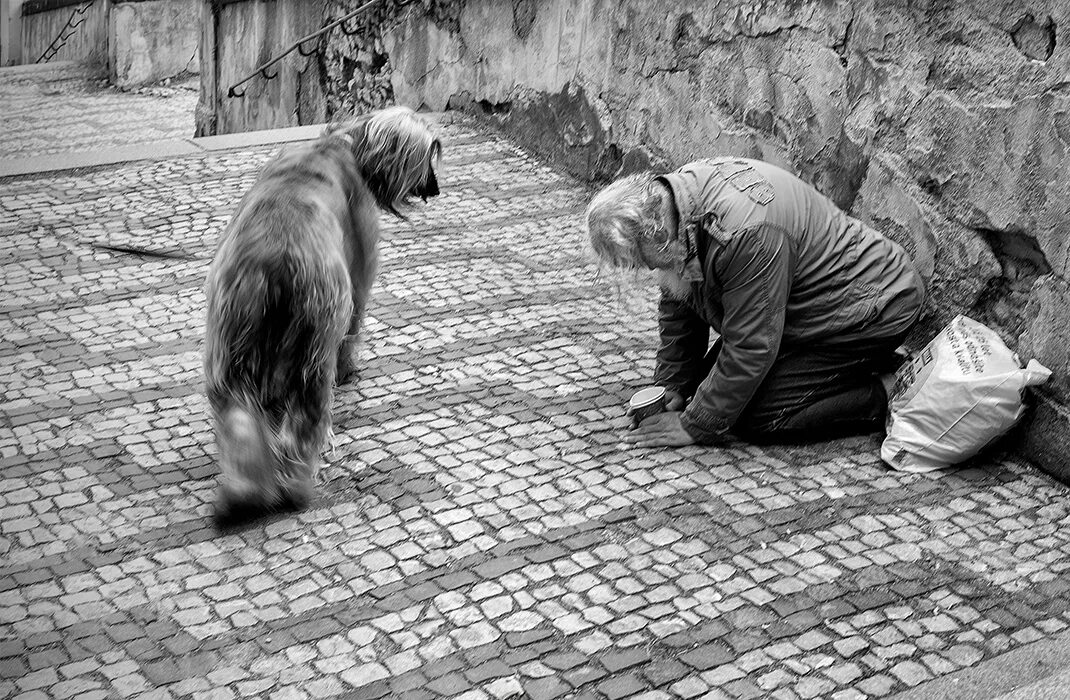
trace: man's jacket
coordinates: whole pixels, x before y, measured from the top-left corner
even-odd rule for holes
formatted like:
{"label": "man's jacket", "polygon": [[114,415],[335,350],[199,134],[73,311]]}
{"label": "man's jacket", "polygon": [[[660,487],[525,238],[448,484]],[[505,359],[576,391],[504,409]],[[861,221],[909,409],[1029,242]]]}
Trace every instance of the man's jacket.
{"label": "man's jacket", "polygon": [[[687,397],[695,393],[682,418],[683,426],[698,443],[712,443],[734,426],[769,371],[782,347],[847,342],[863,338],[890,338],[906,330],[917,319],[924,296],[924,284],[902,247],[846,214],[814,188],[788,172],[764,162],[739,158],[715,158],[695,162],[658,178],[672,190],[679,217],[679,232],[689,251],[681,274],[690,284],[689,299],[680,302],[663,293],[659,308],[660,341],[654,381]],[[711,327],[720,334],[723,346],[709,375],[700,376]]]}

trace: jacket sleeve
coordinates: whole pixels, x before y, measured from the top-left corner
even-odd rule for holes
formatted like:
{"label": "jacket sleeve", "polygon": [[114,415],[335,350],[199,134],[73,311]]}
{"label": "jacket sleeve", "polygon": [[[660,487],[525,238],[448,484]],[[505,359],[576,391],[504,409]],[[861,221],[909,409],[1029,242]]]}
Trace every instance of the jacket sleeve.
{"label": "jacket sleeve", "polygon": [[693,311],[687,302],[675,299],[663,293],[659,305],[659,324],[660,344],[656,359],[654,384],[676,391],[684,397],[689,397],[703,378],[701,374],[703,362],[709,340],[709,325]]}
{"label": "jacket sleeve", "polygon": [[779,351],[785,320],[785,308],[790,288],[793,263],[790,241],[781,228],[766,223],[752,229],[738,232],[713,258],[713,269],[706,271],[721,281],[724,317],[721,330],[723,345],[711,371],[701,383],[682,417],[682,425],[697,443],[716,443],[737,421],[773,365]]}

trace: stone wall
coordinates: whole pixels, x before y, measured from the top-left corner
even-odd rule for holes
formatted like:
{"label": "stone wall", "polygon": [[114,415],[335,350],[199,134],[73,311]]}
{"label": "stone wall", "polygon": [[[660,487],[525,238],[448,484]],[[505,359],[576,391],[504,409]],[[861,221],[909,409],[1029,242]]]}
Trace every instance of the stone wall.
{"label": "stone wall", "polygon": [[[383,10],[374,29],[373,51],[363,53],[332,37],[327,63],[329,103],[335,108],[360,106],[357,87],[372,82],[385,89],[386,75],[396,102],[438,110],[450,107],[476,109],[550,159],[584,178],[603,179],[638,167],[670,167],[709,154],[746,155],[770,160],[796,171],[845,208],[906,245],[930,283],[931,305],[918,338],[927,337],[955,313],[964,312],[998,329],[1012,346],[1056,371],[1041,408],[1051,419],[1070,396],[1070,290],[1067,285],[1070,225],[1070,43],[1060,39],[1070,25],[1070,4],[1062,0],[721,0],[717,2],[626,0],[459,0]],[[375,107],[392,96],[380,96],[366,103]]]}

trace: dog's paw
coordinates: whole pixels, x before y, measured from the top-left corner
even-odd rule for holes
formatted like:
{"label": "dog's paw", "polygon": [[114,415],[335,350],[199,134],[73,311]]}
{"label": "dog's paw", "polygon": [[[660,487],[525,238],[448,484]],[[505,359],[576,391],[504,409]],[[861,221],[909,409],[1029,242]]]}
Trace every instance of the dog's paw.
{"label": "dog's paw", "polygon": [[280,485],[279,491],[281,499],[281,507],[288,510],[300,511],[308,507],[316,495],[315,477],[311,479],[288,479]]}
{"label": "dog's paw", "polygon": [[336,384],[340,385],[354,381],[357,377],[358,373],[358,369],[352,351],[342,350],[338,356],[336,374]]}
{"label": "dog's paw", "polygon": [[271,512],[266,506],[240,503],[217,503],[215,509],[213,520],[217,528],[221,530],[228,530],[248,524]]}
{"label": "dog's paw", "polygon": [[352,383],[358,380],[360,375],[358,367],[348,363],[348,366],[344,368],[340,366],[336,375],[336,384],[341,385]]}

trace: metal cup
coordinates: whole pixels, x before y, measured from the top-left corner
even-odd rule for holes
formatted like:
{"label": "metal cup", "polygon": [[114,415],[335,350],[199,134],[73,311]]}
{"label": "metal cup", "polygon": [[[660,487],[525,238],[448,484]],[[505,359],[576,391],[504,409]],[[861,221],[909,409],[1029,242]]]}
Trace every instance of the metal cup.
{"label": "metal cup", "polygon": [[666,390],[662,387],[649,387],[634,393],[629,402],[629,407],[632,418],[632,428],[638,427],[641,422],[651,416],[666,410]]}

